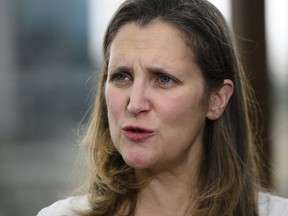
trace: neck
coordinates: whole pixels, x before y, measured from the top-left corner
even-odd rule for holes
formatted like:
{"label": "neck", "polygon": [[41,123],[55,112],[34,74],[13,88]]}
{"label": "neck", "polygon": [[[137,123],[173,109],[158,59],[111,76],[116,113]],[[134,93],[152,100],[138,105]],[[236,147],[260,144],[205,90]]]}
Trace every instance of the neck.
{"label": "neck", "polygon": [[185,215],[193,206],[193,197],[195,197],[197,192],[197,177],[196,173],[187,175],[187,172],[179,173],[173,173],[166,171],[160,173],[154,174],[150,174],[149,180],[146,186],[140,190],[138,195],[136,212],[136,216],[148,215],[152,216],[157,215],[169,216],[176,215]]}
{"label": "neck", "polygon": [[145,215],[154,216],[159,215],[163,216],[188,215],[194,209],[195,201],[197,197],[198,182],[200,163],[200,159],[202,155],[202,145],[192,145],[193,151],[190,151],[190,154],[183,154],[183,157],[175,163],[169,162],[166,163],[162,166],[154,167],[149,169],[135,170],[138,180],[149,180],[140,190],[137,197],[137,203],[135,216],[140,216]]}

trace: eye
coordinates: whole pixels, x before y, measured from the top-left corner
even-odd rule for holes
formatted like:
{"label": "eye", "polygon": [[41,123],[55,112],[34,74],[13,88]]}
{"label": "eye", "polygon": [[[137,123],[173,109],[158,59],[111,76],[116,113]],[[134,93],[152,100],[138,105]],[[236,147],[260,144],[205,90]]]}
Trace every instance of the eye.
{"label": "eye", "polygon": [[120,72],[122,73],[118,73],[112,74],[112,75],[110,79],[111,81],[120,82],[127,81],[131,80],[131,77],[125,73],[124,73]]}
{"label": "eye", "polygon": [[170,84],[175,82],[176,81],[169,76],[165,75],[159,75],[159,82],[162,84]]}
{"label": "eye", "polygon": [[175,78],[170,75],[164,74],[162,73],[157,75],[157,82],[160,87],[166,88],[170,88],[175,86],[180,83],[179,82],[176,78]]}

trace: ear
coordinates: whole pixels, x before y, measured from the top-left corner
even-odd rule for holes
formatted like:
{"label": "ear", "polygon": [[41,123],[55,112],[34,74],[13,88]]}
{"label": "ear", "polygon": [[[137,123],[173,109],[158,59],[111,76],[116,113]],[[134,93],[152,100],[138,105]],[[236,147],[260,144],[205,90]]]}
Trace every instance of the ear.
{"label": "ear", "polygon": [[234,85],[232,81],[228,79],[225,79],[221,88],[213,92],[212,93],[210,97],[208,107],[207,118],[211,120],[215,120],[219,118],[223,113],[224,112],[227,105],[232,94],[234,89]]}

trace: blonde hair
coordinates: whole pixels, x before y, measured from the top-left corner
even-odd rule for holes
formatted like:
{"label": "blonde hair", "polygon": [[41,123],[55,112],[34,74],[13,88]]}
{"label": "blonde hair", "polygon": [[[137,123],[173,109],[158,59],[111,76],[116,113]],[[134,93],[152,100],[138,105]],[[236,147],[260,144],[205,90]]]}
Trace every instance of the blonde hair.
{"label": "blonde hair", "polygon": [[211,121],[207,119],[204,134],[204,152],[200,167],[200,172],[198,184],[199,197],[197,198],[198,204],[194,215],[219,215],[230,216],[234,215],[251,216],[258,216],[257,194],[259,182],[258,178],[257,153],[248,111],[252,112],[254,98],[237,57],[236,47],[227,24],[219,11],[206,0],[127,0],[119,8],[110,22],[105,35],[103,45],[103,55],[104,59],[98,85],[97,95],[95,105],[86,135],[83,141],[89,152],[89,168],[90,172],[89,195],[91,210],[80,215],[113,216],[124,209],[125,215],[133,215],[137,200],[137,192],[143,185],[137,181],[133,169],[125,164],[121,156],[114,147],[110,136],[104,92],[105,83],[107,78],[107,69],[109,61],[109,48],[115,36],[121,27],[131,21],[143,26],[156,19],[173,25],[185,35],[186,42],[193,52],[205,82],[206,96],[208,101],[210,92],[222,86],[224,79],[231,79],[234,84],[234,92],[223,115],[217,121]]}

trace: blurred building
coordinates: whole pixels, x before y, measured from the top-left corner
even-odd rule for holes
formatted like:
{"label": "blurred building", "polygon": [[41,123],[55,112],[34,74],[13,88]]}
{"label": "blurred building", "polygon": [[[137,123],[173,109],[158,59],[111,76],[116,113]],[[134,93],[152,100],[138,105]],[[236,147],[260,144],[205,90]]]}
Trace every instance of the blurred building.
{"label": "blurred building", "polygon": [[95,84],[90,77],[94,71],[88,53],[88,9],[86,0],[24,0],[0,0],[0,7],[0,155],[0,215],[10,216],[19,215],[35,215],[40,208],[46,206],[68,192],[73,181],[68,178],[75,163],[78,149],[76,131],[79,123],[91,105]]}
{"label": "blurred building", "polygon": [[[10,98],[14,108],[11,109],[5,108],[10,111],[12,118],[17,112],[17,121],[13,135],[13,139],[18,138],[21,140],[56,136],[63,126],[72,122],[79,120],[87,108],[88,104],[86,81],[91,72],[91,68],[88,56],[87,47],[87,1],[67,0],[56,1],[32,0],[23,1],[15,0],[7,2],[8,8],[7,12],[9,17],[6,26],[9,26],[10,34],[7,50],[10,50],[10,70],[7,74],[14,86],[5,92],[6,98]],[[6,56],[6,52],[1,54],[1,58]],[[9,119],[5,123],[9,123]]]}
{"label": "blurred building", "polygon": [[[102,36],[109,18],[115,9],[123,0],[0,0],[0,171],[0,216],[26,216],[35,215],[39,209],[69,194],[77,181],[77,176],[72,174],[78,155],[78,145],[77,129],[82,119],[92,104],[96,86],[94,73],[99,69]],[[288,173],[287,169],[288,139],[287,135],[288,123],[288,63],[287,54],[288,50],[286,21],[287,17],[288,5],[286,0],[265,0],[268,68],[268,81],[271,86],[270,90],[270,111],[271,117],[270,134],[266,138],[271,144],[272,149],[273,179],[280,194],[288,197]],[[226,0],[211,0],[224,14],[231,26],[233,14],[231,8],[236,1]]]}

